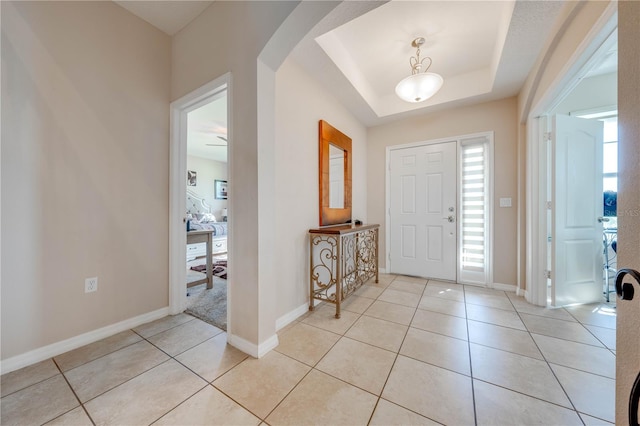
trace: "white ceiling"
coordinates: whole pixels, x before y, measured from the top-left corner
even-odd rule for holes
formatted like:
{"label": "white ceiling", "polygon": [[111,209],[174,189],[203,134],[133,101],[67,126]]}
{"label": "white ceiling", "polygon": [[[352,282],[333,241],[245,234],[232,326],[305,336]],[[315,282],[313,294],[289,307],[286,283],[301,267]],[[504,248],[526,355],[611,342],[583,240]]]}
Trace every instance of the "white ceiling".
{"label": "white ceiling", "polygon": [[[289,56],[325,87],[366,126],[374,126],[409,116],[517,95],[545,44],[566,2],[550,0],[482,1],[393,0],[387,1],[344,1],[312,29]],[[175,34],[210,5],[212,1],[116,1],[122,6],[170,35]],[[442,74],[444,86],[433,98],[421,103],[407,103],[397,98],[394,91],[397,82],[410,74],[409,57],[416,54],[410,42],[420,36],[427,38],[421,56],[430,56],[433,61],[430,71]],[[189,150],[189,155],[216,157],[212,150],[223,151],[218,147],[206,147],[207,143],[224,143],[216,136],[226,136],[226,100],[194,114],[198,128],[190,129],[190,140],[198,141]],[[604,69],[609,70],[618,64],[613,53]]]}
{"label": "white ceiling", "polygon": [[[393,0],[389,2],[378,2],[375,9],[361,16],[356,5],[368,2],[345,2],[339,6],[313,29],[292,53],[294,60],[332,92],[365,125],[372,126],[409,116],[457,106],[499,99],[517,94],[546,42],[565,2],[560,1],[413,1]],[[441,74],[444,79],[444,86],[433,98],[421,103],[407,103],[397,98],[394,92],[396,83],[410,74],[409,57],[416,53],[410,42],[420,35],[428,40],[422,52],[433,59],[431,71]]]}
{"label": "white ceiling", "polygon": [[223,162],[227,162],[227,100],[226,91],[225,93],[211,102],[199,108],[188,113],[187,118],[187,154],[193,156],[200,157]]}
{"label": "white ceiling", "polygon": [[193,1],[189,0],[171,1],[150,0],[144,1],[124,1],[114,0],[114,2],[141,18],[162,31],[169,35],[173,35],[190,23],[196,17],[206,9],[214,1]]}
{"label": "white ceiling", "polygon": [[424,107],[428,104],[409,103],[399,99],[395,93],[395,84],[412,73],[408,59],[416,54],[416,49],[411,46],[411,41],[420,36],[425,38],[426,42],[421,49],[421,57],[429,56],[433,61],[430,71],[442,75],[445,80],[444,87],[427,103],[431,105],[491,92],[514,4],[510,2],[489,2],[425,1],[421,2],[391,1],[366,14],[314,39],[377,115],[382,117]]}

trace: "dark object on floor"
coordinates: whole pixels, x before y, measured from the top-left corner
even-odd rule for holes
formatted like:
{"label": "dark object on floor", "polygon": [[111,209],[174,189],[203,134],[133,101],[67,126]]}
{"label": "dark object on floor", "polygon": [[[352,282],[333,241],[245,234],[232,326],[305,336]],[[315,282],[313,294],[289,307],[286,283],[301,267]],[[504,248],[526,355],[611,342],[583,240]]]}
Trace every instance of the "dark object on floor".
{"label": "dark object on floor", "polygon": [[[217,276],[223,279],[227,279],[227,260],[219,260],[214,262],[212,266],[213,270],[212,271],[213,275]],[[192,267],[189,269],[199,272],[206,273],[206,265],[197,265]]]}

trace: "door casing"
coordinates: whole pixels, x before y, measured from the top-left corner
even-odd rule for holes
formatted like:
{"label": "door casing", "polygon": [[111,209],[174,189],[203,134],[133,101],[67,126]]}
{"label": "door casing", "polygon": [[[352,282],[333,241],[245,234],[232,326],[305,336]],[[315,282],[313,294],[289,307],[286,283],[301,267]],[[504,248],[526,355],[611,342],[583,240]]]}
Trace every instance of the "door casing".
{"label": "door casing", "polygon": [[[187,114],[190,112],[210,102],[226,91],[227,97],[228,132],[228,163],[231,168],[233,152],[231,129],[232,116],[231,99],[231,74],[227,73],[178,99],[170,104],[170,167],[169,244],[169,314],[174,315],[183,312],[186,307],[186,230],[185,226],[186,212]],[[233,245],[232,221],[229,221],[227,246],[229,255],[229,266],[231,266]],[[227,296],[227,324],[230,331],[232,289],[230,285]],[[230,192],[229,198],[233,197]]]}
{"label": "door casing", "polygon": [[[462,135],[445,138],[388,146],[386,147],[385,172],[385,262],[387,266],[385,270],[390,271],[389,267],[391,248],[390,214],[391,192],[390,176],[389,173],[391,151],[394,150],[455,141],[457,142],[457,168],[460,172],[460,160],[461,144],[463,140],[478,138],[487,138],[489,147],[488,148],[490,175],[490,182],[487,194],[488,198],[487,202],[492,206],[493,202],[493,140],[494,136],[493,131]],[[493,257],[494,237],[492,227],[490,226],[488,246],[488,251],[486,283],[482,284],[475,282],[464,283],[459,280],[460,250],[458,241],[456,252],[456,282],[473,285],[493,287]],[[460,236],[460,206],[456,206],[456,221],[458,240]],[[456,173],[456,200],[460,200],[460,174]],[[489,208],[486,220],[491,224],[493,223],[493,209]]]}
{"label": "door casing", "polygon": [[547,138],[550,131],[550,121],[547,116],[577,85],[583,77],[583,70],[591,68],[611,47],[611,36],[617,28],[617,5],[613,1],[602,15],[597,24],[593,26],[579,47],[568,61],[564,71],[558,75],[545,92],[540,95],[538,102],[522,113],[526,118],[526,144],[523,160],[526,164],[525,185],[525,194],[520,194],[519,199],[525,200],[525,254],[520,256],[521,262],[524,262],[526,290],[518,272],[518,294],[522,294],[529,303],[540,306],[547,306],[547,290],[546,265],[548,256],[547,237],[547,192],[549,164],[547,158]]}

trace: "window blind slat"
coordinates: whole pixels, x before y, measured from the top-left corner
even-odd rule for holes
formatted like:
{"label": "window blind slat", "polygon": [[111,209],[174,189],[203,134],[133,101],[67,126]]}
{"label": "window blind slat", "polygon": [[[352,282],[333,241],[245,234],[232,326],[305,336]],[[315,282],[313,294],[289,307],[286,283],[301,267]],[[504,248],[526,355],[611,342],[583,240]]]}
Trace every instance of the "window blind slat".
{"label": "window blind slat", "polygon": [[483,273],[485,269],[485,250],[486,246],[485,233],[485,223],[486,173],[486,160],[484,144],[476,144],[462,145],[462,192],[461,197],[462,201],[461,212],[462,252],[461,254],[462,270],[479,273]]}

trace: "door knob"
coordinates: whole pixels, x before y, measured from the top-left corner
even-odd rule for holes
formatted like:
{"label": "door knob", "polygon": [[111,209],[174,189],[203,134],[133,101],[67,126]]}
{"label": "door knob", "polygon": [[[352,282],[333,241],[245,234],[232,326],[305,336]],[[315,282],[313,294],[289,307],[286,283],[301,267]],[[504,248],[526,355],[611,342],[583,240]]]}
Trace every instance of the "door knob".
{"label": "door knob", "polygon": [[599,223],[608,222],[610,221],[610,218],[606,217],[601,217],[603,216],[597,218],[597,219]]}
{"label": "door knob", "polygon": [[640,273],[632,269],[624,268],[619,270],[616,276],[615,286],[618,297],[622,300],[633,300],[634,296],[634,288],[633,284],[629,283],[623,283],[623,278],[627,275],[631,276],[638,283],[640,283]]}
{"label": "door knob", "polygon": [[444,220],[445,218],[448,222],[452,223],[456,220],[455,219],[453,215],[451,215],[447,217],[443,217]]}

